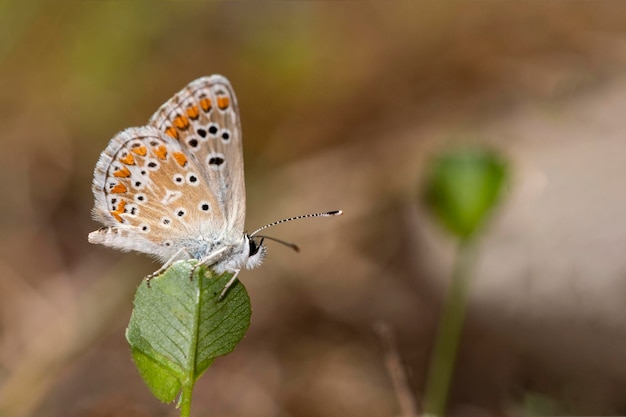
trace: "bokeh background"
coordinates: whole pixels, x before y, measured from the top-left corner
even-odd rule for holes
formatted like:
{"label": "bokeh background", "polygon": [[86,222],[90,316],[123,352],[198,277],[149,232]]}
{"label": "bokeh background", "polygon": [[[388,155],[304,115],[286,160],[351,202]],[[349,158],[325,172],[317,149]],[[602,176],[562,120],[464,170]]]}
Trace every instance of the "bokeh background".
{"label": "bokeh background", "polygon": [[[481,240],[469,309],[450,398],[450,416],[516,415],[626,415],[626,79],[626,10],[621,2],[367,2],[356,1],[202,2],[83,2],[0,2],[0,266],[0,416],[176,416],[174,408],[154,400],[132,364],[124,335],[136,285],[157,266],[141,255],[125,254],[88,244],[86,234],[100,226],[90,219],[92,170],[99,154],[118,130],[143,124],[160,105],[192,79],[217,72],[228,76],[236,90],[242,115],[248,196],[248,229],[300,213],[342,208],[344,217],[290,223],[272,229],[272,235],[301,244],[300,255],[270,243],[270,254],[262,268],[240,274],[254,305],[251,329],[233,354],[217,360],[196,386],[192,416],[398,416],[408,393],[419,409],[440,308],[449,277],[456,242],[432,220],[420,200],[424,173],[432,156],[443,150],[470,143],[488,146],[510,161],[511,177],[508,192]],[[391,354],[401,359],[407,391],[396,388],[386,362]],[[381,322],[389,331],[394,343],[374,330]]]}

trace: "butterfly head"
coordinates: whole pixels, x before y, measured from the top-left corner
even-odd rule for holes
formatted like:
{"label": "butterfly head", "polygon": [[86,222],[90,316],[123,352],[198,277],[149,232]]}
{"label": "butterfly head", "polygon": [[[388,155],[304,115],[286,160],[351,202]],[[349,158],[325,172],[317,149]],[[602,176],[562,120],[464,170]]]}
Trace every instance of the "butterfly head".
{"label": "butterfly head", "polygon": [[260,265],[263,261],[266,255],[266,248],[263,244],[264,238],[262,237],[252,237],[246,233],[245,238],[247,242],[249,251],[248,256],[245,262],[245,269],[251,269],[255,268]]}

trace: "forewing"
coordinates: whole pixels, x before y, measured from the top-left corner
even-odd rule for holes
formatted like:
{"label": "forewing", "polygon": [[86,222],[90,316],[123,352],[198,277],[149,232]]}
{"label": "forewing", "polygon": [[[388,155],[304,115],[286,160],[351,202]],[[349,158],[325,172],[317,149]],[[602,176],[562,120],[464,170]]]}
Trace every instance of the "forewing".
{"label": "forewing", "polygon": [[190,83],[167,102],[152,116],[149,123],[180,143],[189,159],[197,164],[213,193],[225,217],[228,233],[239,239],[244,231],[245,215],[245,192],[241,130],[237,100],[229,81],[225,77],[218,75],[200,78]]}
{"label": "forewing", "polygon": [[102,153],[96,165],[92,188],[95,199],[93,218],[109,227],[93,232],[88,236],[90,241],[123,250],[134,250],[154,255],[166,261],[191,239],[204,235],[210,230],[222,230],[224,226],[224,217],[219,207],[219,203],[202,174],[202,169],[183,149],[180,143],[153,127],[131,128],[117,134]]}

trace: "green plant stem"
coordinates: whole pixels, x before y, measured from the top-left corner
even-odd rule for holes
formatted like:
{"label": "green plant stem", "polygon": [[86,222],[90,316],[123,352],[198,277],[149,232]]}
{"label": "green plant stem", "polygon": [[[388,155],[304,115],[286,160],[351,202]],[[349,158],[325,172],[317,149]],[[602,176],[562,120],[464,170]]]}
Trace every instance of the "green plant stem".
{"label": "green plant stem", "polygon": [[473,245],[471,239],[463,239],[459,244],[452,277],[451,285],[448,291],[438,331],[434,350],[429,367],[428,376],[424,399],[424,415],[444,416],[446,404],[462,329],[468,298],[470,267],[474,258]]}
{"label": "green plant stem", "polygon": [[192,398],[192,394],[194,386],[194,382],[195,381],[191,380],[183,385],[181,394],[180,403],[179,402],[180,408],[180,417],[190,417],[191,402]]}
{"label": "green plant stem", "polygon": [[191,402],[193,390],[196,380],[196,356],[198,336],[200,316],[201,295],[202,281],[206,278],[202,268],[199,268],[197,274],[198,275],[193,278],[199,280],[198,285],[196,288],[195,318],[194,322],[195,326],[191,333],[191,344],[190,342],[191,351],[188,357],[187,369],[188,373],[183,384],[180,402],[180,417],[190,417]]}

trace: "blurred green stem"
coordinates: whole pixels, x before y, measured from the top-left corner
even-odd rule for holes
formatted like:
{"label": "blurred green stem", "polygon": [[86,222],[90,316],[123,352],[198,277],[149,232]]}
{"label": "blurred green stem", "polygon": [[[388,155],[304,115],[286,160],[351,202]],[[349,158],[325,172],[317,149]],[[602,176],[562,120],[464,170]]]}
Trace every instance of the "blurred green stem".
{"label": "blurred green stem", "polygon": [[471,265],[474,259],[474,247],[472,239],[467,238],[461,240],[458,249],[452,277],[451,285],[448,291],[437,335],[436,343],[429,367],[423,410],[424,415],[444,416],[448,394],[463,325],[468,297]]}
{"label": "blurred green stem", "polygon": [[180,417],[190,417],[190,413],[192,394],[194,386],[193,382],[187,383],[183,386],[181,394],[180,405]]}

